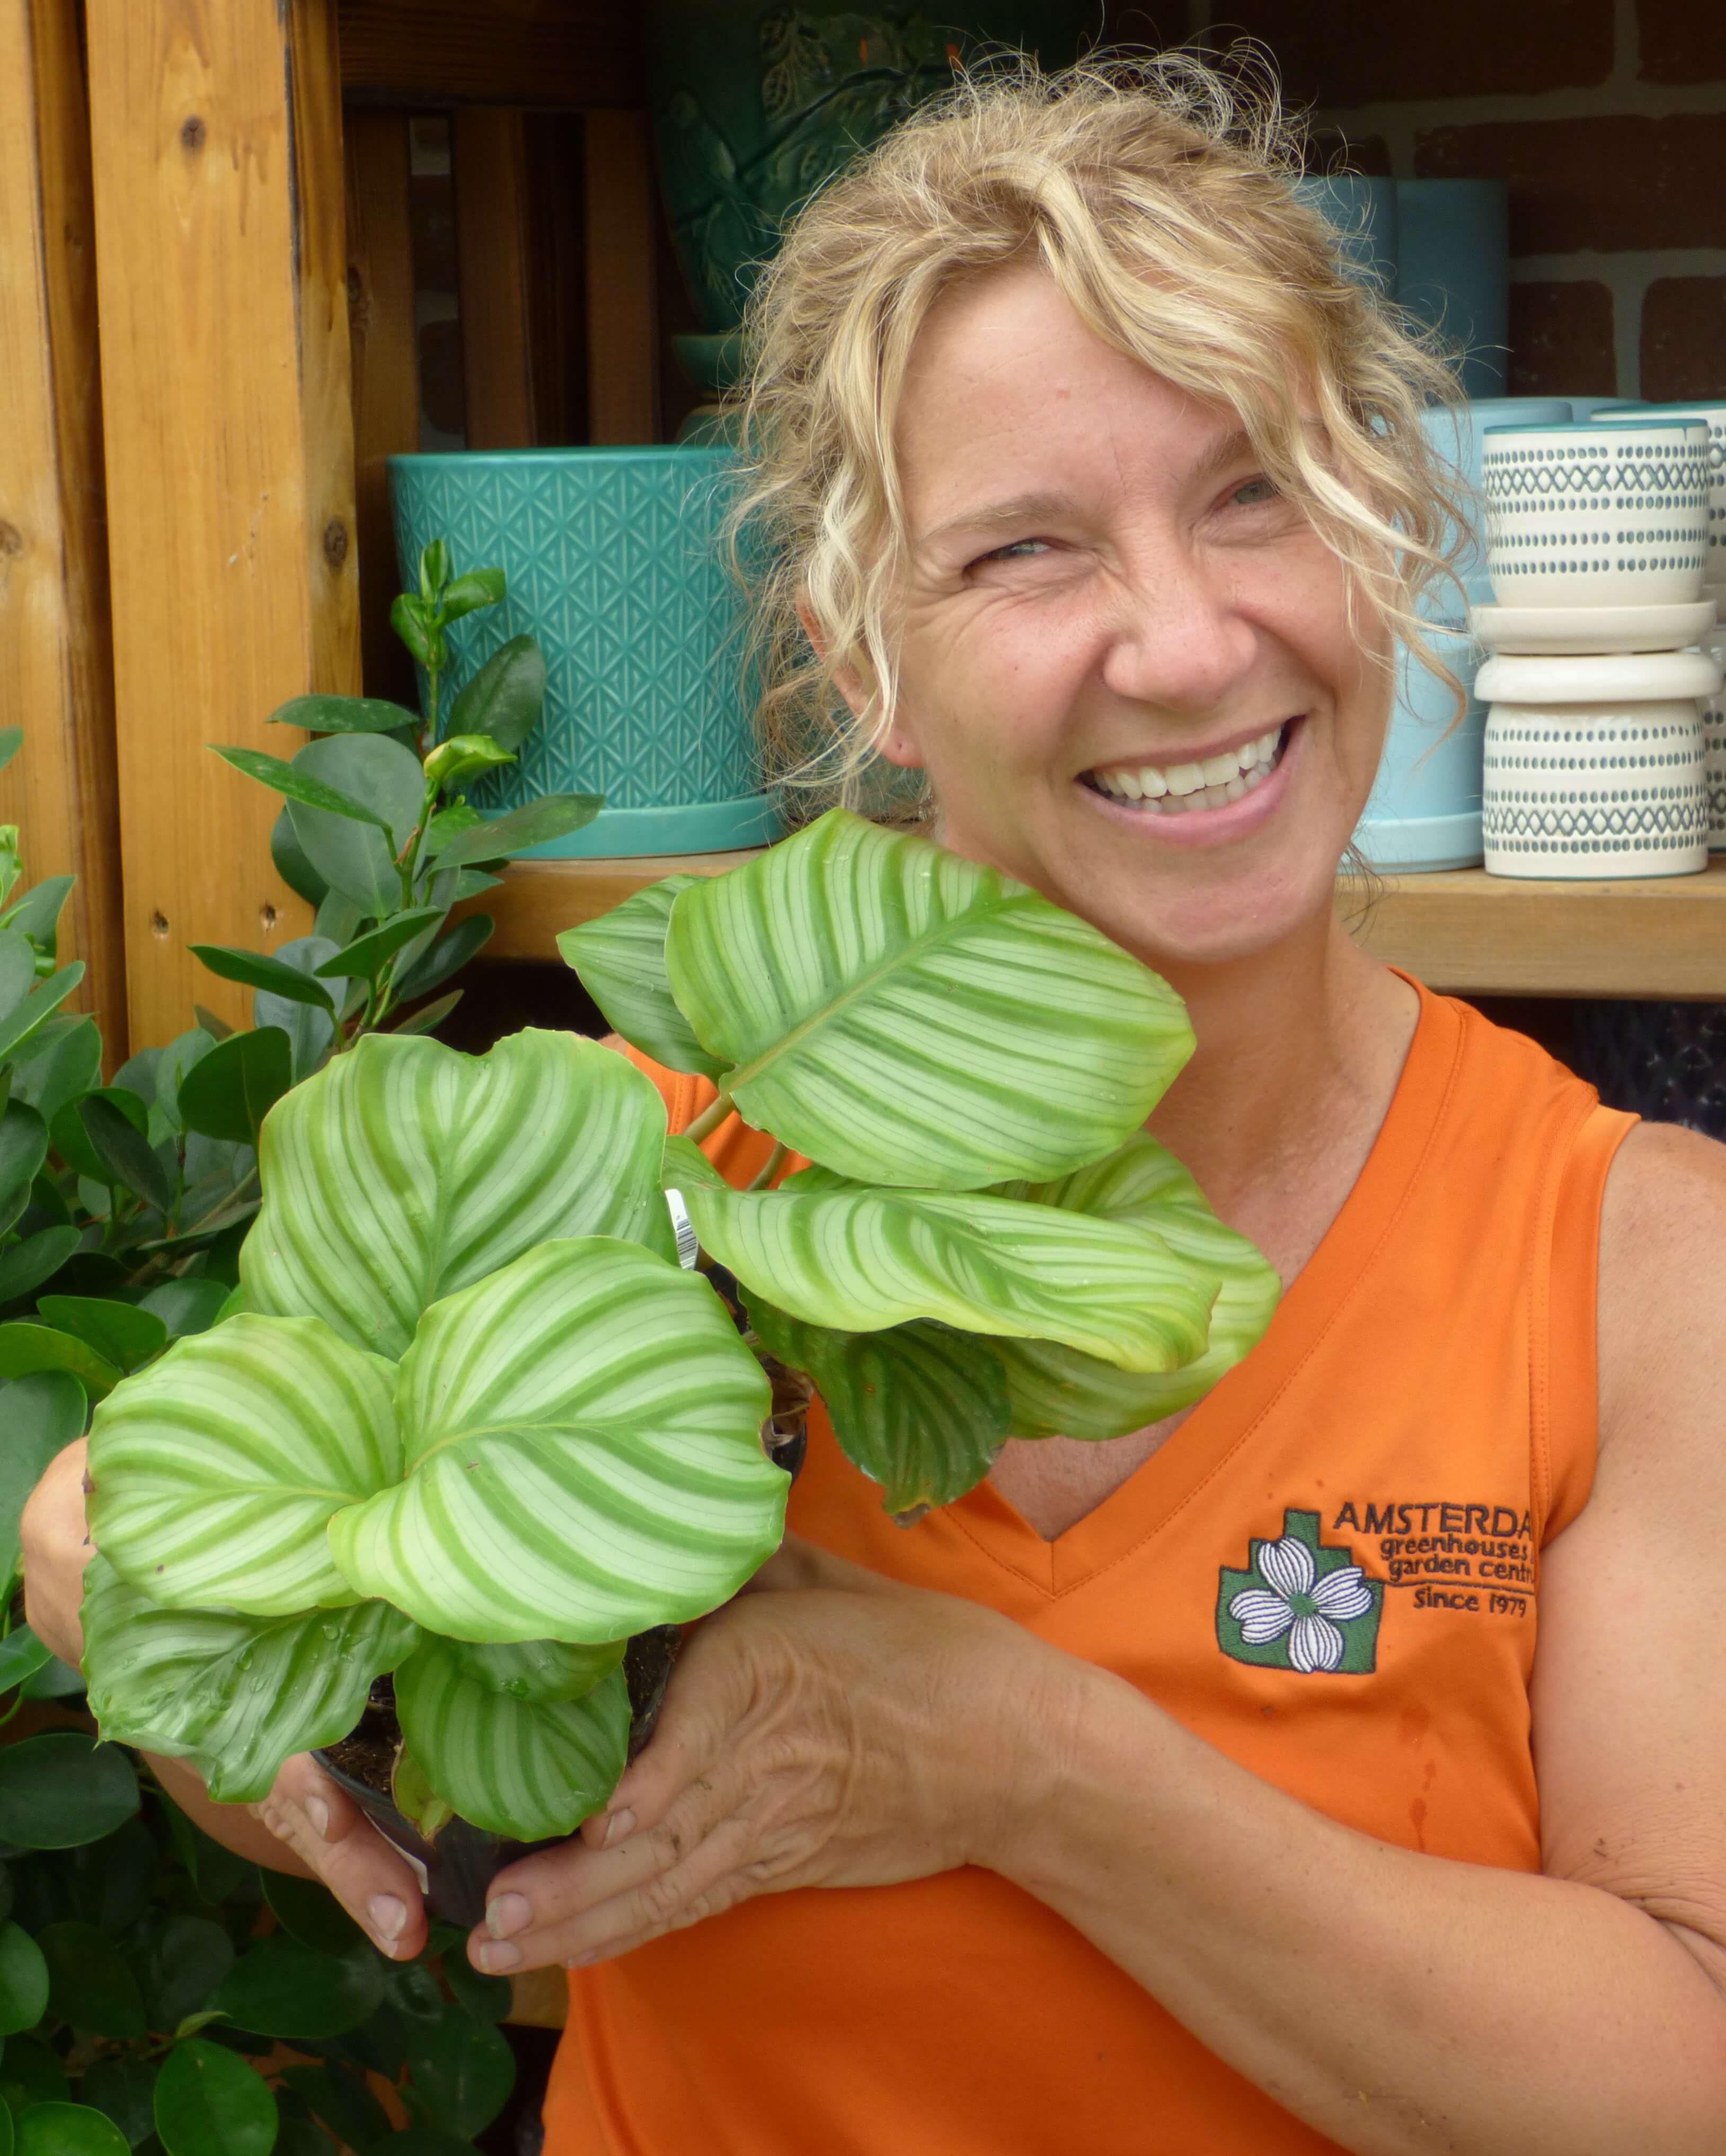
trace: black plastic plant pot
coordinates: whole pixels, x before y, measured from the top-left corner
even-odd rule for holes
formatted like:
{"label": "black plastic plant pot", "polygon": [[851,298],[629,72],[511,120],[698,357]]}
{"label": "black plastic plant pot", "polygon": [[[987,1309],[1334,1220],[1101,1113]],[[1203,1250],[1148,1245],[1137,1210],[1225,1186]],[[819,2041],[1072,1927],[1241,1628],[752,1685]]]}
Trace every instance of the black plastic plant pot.
{"label": "black plastic plant pot", "polygon": [[[386,1839],[424,1870],[427,1908],[432,1920],[470,1929],[484,1918],[489,1885],[499,1871],[535,1849],[554,1845],[550,1842],[522,1843],[454,1817],[429,1841],[398,1810],[389,1797],[320,1750],[314,1754],[322,1768],[348,1794]],[[649,1740],[657,1721],[681,1638],[678,1627],[665,1625],[634,1636],[628,1644],[623,1666],[632,1709],[629,1756],[632,1760]],[[353,1735],[336,1749],[346,1750],[368,1735],[392,1754],[398,1738],[390,1680],[386,1676],[373,1686],[372,1699]]]}

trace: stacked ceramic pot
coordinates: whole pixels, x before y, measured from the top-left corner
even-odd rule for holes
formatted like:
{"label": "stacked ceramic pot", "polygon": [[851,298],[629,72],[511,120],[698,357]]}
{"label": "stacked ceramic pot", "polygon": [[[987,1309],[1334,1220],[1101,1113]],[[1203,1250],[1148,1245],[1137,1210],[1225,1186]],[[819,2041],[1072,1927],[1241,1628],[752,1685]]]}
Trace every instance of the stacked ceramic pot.
{"label": "stacked ceramic pot", "polygon": [[1486,521],[1486,565],[1494,603],[1472,607],[1473,630],[1492,654],[1477,675],[1476,693],[1487,703],[1482,786],[1483,859],[1488,872],[1528,879],[1678,875],[1706,867],[1709,826],[1703,711],[1721,691],[1721,660],[1700,644],[1716,625],[1715,605],[1705,593],[1710,505],[1708,424],[1691,412],[1619,408],[1580,422],[1492,428],[1483,436],[1481,472]]}

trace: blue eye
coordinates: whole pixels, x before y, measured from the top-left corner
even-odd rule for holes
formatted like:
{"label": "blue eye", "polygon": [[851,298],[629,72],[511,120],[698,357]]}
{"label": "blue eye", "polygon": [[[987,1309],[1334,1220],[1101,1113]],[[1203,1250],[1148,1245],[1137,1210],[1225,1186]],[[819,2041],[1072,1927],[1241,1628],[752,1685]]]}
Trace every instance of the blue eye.
{"label": "blue eye", "polygon": [[1235,490],[1230,498],[1235,503],[1248,506],[1258,506],[1278,499],[1278,490],[1274,482],[1261,474],[1244,483]]}
{"label": "blue eye", "polygon": [[980,557],[985,561],[999,561],[1032,557],[1035,553],[1050,551],[1048,542],[1037,539],[1028,539],[1009,543]]}

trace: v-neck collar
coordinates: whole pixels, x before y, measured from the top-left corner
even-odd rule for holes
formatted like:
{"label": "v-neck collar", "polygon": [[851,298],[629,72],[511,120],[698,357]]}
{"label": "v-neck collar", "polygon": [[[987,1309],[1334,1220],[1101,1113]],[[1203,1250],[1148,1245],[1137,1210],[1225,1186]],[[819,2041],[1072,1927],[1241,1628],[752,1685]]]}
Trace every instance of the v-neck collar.
{"label": "v-neck collar", "polygon": [[1124,1558],[1169,1524],[1211,1479],[1225,1470],[1278,1404],[1309,1357],[1338,1322],[1380,1245],[1396,1223],[1420,1175],[1456,1075],[1463,1040],[1462,1019],[1454,1006],[1411,982],[1420,998],[1416,1026],[1384,1119],[1356,1182],[1314,1252],[1285,1293],[1261,1341],[1196,1406],[1184,1423],[1101,1504],[1052,1541],[1047,1541],[985,1480],[947,1509],[953,1523],[1004,1569],[1050,1597],[1064,1594]]}

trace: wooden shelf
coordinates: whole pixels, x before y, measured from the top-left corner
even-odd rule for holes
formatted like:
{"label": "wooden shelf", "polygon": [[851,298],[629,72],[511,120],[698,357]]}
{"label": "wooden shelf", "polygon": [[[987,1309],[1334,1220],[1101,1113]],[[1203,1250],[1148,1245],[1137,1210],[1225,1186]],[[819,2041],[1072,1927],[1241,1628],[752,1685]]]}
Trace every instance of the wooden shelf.
{"label": "wooden shelf", "polygon": [[[1726,1001],[1726,856],[1699,875],[1672,878],[1586,881],[1522,881],[1467,870],[1387,880],[1365,912],[1359,886],[1339,886],[1339,903],[1365,947],[1441,990],[1473,994],[1592,995]],[[717,875],[753,857],[741,850],[691,856],[519,863],[507,871],[503,886],[465,909],[490,911],[498,925],[489,953],[516,961],[555,958],[557,933],[608,911],[645,886],[674,872]]]}

